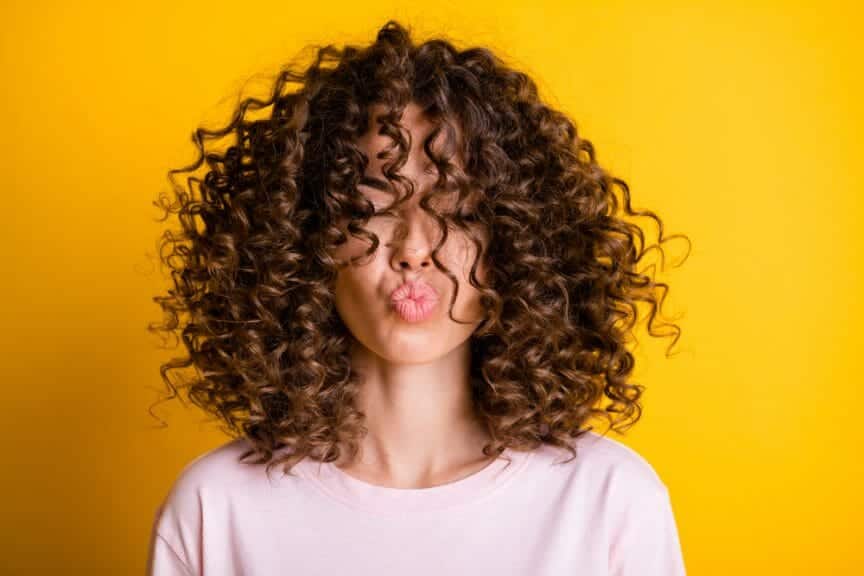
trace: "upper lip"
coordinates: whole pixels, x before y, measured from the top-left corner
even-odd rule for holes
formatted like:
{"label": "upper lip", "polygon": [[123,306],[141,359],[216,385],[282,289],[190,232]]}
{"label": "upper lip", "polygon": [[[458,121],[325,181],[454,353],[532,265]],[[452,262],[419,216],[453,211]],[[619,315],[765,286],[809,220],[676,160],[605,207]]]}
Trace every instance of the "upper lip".
{"label": "upper lip", "polygon": [[414,296],[421,298],[438,298],[438,291],[430,284],[421,279],[405,280],[391,292],[391,300]]}

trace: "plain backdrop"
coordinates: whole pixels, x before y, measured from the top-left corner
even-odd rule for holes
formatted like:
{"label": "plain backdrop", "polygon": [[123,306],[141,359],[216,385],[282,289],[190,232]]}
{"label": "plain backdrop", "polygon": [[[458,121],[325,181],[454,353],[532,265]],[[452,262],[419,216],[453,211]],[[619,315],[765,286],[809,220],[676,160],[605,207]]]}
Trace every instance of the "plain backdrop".
{"label": "plain backdrop", "polygon": [[[2,286],[3,498],[0,574],[142,574],[152,517],[177,474],[190,459],[229,440],[218,425],[175,401],[154,408],[166,427],[147,412],[163,386],[157,366],[180,351],[163,350],[145,327],[162,316],[152,298],[169,287],[155,260],[160,212],[151,203],[168,185],[165,173],[196,158],[190,135],[198,125],[222,125],[247,78],[273,72],[309,44],[367,43],[390,17],[412,27],[418,40],[443,32],[463,47],[484,44],[536,79],[547,102],[571,114],[581,135],[594,143],[600,163],[630,184],[635,207],[657,211],[669,233],[687,233],[693,244],[688,261],[657,276],[671,285],[664,307],[684,331],[670,358],[664,355],[669,341],[640,335],[635,380],[646,386],[644,418],[622,440],[650,461],[670,489],[689,575],[853,574],[858,566],[861,506],[860,372],[862,208],[861,10],[845,2],[378,2],[152,2],[31,1],[0,6],[0,75],[4,130],[0,141]],[[682,257],[686,243],[667,243],[667,265]],[[657,239],[651,220],[643,220],[650,241]]]}

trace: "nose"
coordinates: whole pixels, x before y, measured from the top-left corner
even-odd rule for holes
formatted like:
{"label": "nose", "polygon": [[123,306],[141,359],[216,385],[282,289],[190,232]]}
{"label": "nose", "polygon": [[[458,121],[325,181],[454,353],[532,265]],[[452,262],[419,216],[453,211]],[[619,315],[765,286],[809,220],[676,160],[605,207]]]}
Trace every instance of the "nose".
{"label": "nose", "polygon": [[423,213],[422,209],[418,208],[409,216],[403,216],[393,238],[393,251],[391,257],[391,265],[395,271],[410,270],[416,271],[433,266],[430,253],[437,243],[437,239],[440,231],[437,222],[430,216]]}
{"label": "nose", "polygon": [[417,270],[431,266],[432,263],[427,251],[419,249],[406,248],[399,250],[399,255],[395,259],[395,266],[396,270]]}

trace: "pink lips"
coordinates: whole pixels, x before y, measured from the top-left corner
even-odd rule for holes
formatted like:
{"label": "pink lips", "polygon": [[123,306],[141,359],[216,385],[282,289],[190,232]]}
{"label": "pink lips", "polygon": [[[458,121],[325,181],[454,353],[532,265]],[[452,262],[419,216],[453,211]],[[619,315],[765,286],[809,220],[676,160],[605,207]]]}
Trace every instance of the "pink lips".
{"label": "pink lips", "polygon": [[432,286],[420,280],[404,282],[391,293],[391,302],[395,310],[403,320],[410,322],[418,322],[424,320],[430,316],[440,298]]}

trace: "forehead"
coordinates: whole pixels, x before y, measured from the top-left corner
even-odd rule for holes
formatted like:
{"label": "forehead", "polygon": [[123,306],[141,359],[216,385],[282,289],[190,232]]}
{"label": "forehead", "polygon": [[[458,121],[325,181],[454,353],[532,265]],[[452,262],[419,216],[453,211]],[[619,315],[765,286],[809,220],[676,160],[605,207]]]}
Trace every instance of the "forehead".
{"label": "forehead", "polygon": [[[419,173],[425,172],[430,166],[434,169],[434,165],[424,149],[424,143],[435,127],[435,123],[430,120],[417,103],[411,102],[406,106],[400,119],[401,128],[407,143],[410,134],[410,148],[408,152],[408,163],[403,169],[417,168]],[[369,113],[370,117],[369,128],[357,141],[357,145],[369,160],[368,170],[380,174],[384,163],[392,161],[398,150],[385,151],[395,144],[390,136],[378,133],[381,127],[377,119],[388,110],[381,104],[375,104],[370,107]],[[448,162],[462,168],[463,164],[460,152],[462,133],[459,124],[450,119],[453,132],[452,141],[448,143],[448,129],[443,123],[439,132],[429,146],[437,157],[449,157]],[[379,154],[387,154],[382,158],[378,158]]]}

